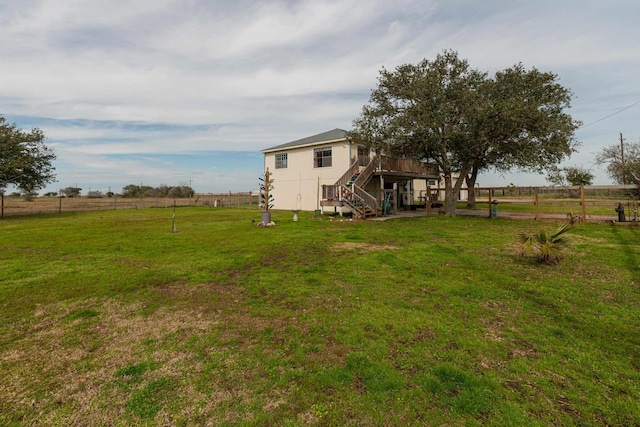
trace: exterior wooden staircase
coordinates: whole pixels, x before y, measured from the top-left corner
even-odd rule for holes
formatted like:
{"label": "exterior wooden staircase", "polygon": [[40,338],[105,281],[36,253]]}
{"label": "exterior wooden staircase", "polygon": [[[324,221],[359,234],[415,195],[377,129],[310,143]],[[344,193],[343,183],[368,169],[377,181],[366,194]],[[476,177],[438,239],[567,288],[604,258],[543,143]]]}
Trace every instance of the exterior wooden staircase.
{"label": "exterior wooden staircase", "polygon": [[358,159],[356,159],[342,177],[336,182],[335,186],[338,191],[338,199],[342,202],[350,209],[355,217],[360,218],[375,216],[377,215],[378,205],[376,198],[364,190],[364,188],[375,171],[378,163],[378,156],[372,158],[364,169],[360,170]]}
{"label": "exterior wooden staircase", "polygon": [[394,180],[425,179],[439,179],[438,165],[428,164],[410,159],[398,158],[382,155],[377,155],[370,159],[364,157],[354,158],[348,170],[337,180],[335,184],[322,186],[322,198],[320,202],[321,206],[347,207],[357,219],[376,215],[382,212],[383,200],[379,201],[372,195],[364,190],[374,174],[380,174],[380,176],[391,176]]}

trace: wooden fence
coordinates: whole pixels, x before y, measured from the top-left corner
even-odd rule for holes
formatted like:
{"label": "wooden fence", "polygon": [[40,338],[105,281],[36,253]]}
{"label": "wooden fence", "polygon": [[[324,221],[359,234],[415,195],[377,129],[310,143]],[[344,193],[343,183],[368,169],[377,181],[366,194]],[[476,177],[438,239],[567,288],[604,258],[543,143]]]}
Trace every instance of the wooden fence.
{"label": "wooden fence", "polygon": [[639,188],[635,185],[612,185],[610,186],[575,186],[553,187],[518,187],[514,186],[477,188],[474,189],[477,204],[487,204],[487,215],[490,216],[494,200],[498,205],[498,210],[505,208],[512,212],[532,213],[536,219],[556,216],[560,214],[577,216],[584,221],[607,218],[614,219],[618,217],[617,209],[622,208],[627,221],[638,221],[638,203],[640,196]]}

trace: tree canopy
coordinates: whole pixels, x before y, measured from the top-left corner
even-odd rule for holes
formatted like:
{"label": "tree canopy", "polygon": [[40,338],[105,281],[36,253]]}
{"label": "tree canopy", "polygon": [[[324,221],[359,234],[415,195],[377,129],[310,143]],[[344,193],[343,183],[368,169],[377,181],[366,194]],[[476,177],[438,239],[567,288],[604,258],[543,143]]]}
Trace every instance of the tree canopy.
{"label": "tree canopy", "polygon": [[121,195],[124,198],[164,197],[177,198],[187,198],[195,195],[195,191],[188,185],[170,186],[163,184],[157,187],[139,185],[131,184],[123,187]]}
{"label": "tree canopy", "polygon": [[640,139],[633,142],[629,142],[610,146],[602,148],[596,157],[596,163],[600,165],[606,165],[606,170],[609,176],[615,183],[622,184],[636,184],[640,185]]}
{"label": "tree canopy", "polygon": [[82,188],[76,187],[71,187],[71,186],[60,190],[60,194],[71,198],[80,196],[82,191]]}
{"label": "tree canopy", "polygon": [[549,174],[546,179],[552,184],[562,186],[566,185],[567,183],[572,186],[591,185],[593,184],[594,176],[588,169],[580,166],[569,166],[571,167],[559,168],[550,168]]}
{"label": "tree canopy", "polygon": [[13,124],[8,124],[4,117],[0,116],[0,193],[9,185],[13,185],[27,192],[42,188],[47,184],[55,180],[54,168],[51,163],[56,157],[53,150],[44,144],[45,135],[40,129],[35,128],[28,132],[19,129]]}
{"label": "tree canopy", "polygon": [[445,214],[455,215],[456,195],[465,180],[472,188],[480,171],[492,168],[499,171],[515,169],[540,172],[560,162],[574,152],[578,144],[574,137],[574,132],[580,124],[564,111],[570,107],[571,92],[560,85],[555,74],[526,69],[520,64],[496,73],[494,77],[474,69],[454,51],[444,51],[432,61],[425,59],[417,65],[400,65],[395,71],[381,70],[377,88],[373,90],[369,102],[353,123],[352,137],[380,151],[438,164],[445,181]]}

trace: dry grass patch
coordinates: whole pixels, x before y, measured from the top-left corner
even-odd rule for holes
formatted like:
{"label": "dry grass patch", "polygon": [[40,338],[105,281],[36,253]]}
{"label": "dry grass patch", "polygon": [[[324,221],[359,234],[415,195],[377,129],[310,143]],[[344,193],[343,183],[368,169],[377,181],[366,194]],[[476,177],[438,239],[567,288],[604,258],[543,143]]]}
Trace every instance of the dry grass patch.
{"label": "dry grass patch", "polygon": [[[107,425],[115,423],[138,424],[142,419],[169,426],[179,421],[201,425],[252,421],[249,408],[262,407],[265,412],[282,411],[290,405],[288,388],[270,387],[269,392],[255,393],[254,386],[266,380],[263,376],[273,368],[280,375],[293,368],[286,348],[299,337],[305,337],[317,324],[314,318],[298,317],[288,318],[255,316],[245,305],[245,291],[234,285],[178,283],[156,287],[160,302],[151,313],[143,299],[131,305],[112,299],[92,299],[38,306],[27,323],[20,326],[22,330],[9,333],[16,338],[9,349],[0,350],[0,388],[2,420],[38,420],[49,425]],[[320,365],[342,361],[346,351],[334,343],[321,343],[318,351],[307,352],[309,362]],[[263,360],[243,357],[258,348]],[[266,368],[262,362],[271,364],[272,368]]]}
{"label": "dry grass patch", "polygon": [[397,250],[399,247],[391,245],[386,245],[371,243],[349,242],[341,242],[335,244],[331,246],[331,249],[335,251],[353,251],[355,250],[363,252],[367,252],[387,250]]}
{"label": "dry grass patch", "polygon": [[[8,350],[0,351],[3,378],[0,382],[0,393],[7,407],[22,413],[49,413],[55,420],[57,412],[50,408],[67,404],[72,421],[82,424],[108,423],[122,414],[126,394],[120,393],[110,387],[119,369],[145,361],[152,361],[158,368],[145,373],[145,380],[151,381],[158,378],[177,378],[186,372],[197,370],[199,365],[192,361],[192,355],[177,348],[153,350],[145,343],[164,340],[175,335],[183,341],[212,329],[220,320],[210,315],[205,316],[196,309],[169,310],[162,308],[147,316],[143,315],[144,304],[123,304],[113,300],[98,301],[90,300],[73,303],[59,303],[39,307],[34,314],[34,325]],[[72,318],[87,307],[97,311],[97,316]]]}

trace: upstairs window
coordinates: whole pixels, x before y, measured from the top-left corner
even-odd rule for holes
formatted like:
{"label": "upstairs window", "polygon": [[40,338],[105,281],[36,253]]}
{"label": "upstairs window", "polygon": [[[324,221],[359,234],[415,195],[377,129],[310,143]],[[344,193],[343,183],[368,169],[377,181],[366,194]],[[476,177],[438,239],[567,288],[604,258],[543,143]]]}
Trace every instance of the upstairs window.
{"label": "upstairs window", "polygon": [[358,165],[361,166],[366,166],[369,164],[370,160],[370,150],[369,148],[364,146],[358,145],[357,148],[357,153]]}
{"label": "upstairs window", "polygon": [[332,167],[332,147],[323,147],[314,149],[314,167],[318,168],[323,167]]}
{"label": "upstairs window", "polygon": [[276,154],[275,155],[275,168],[278,169],[284,169],[288,167],[288,153],[278,153]]}

